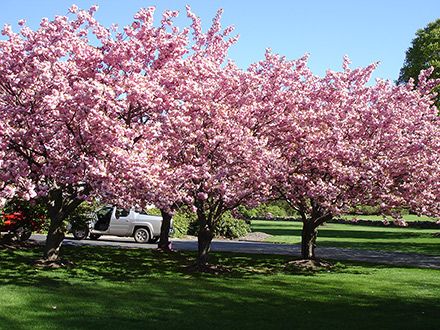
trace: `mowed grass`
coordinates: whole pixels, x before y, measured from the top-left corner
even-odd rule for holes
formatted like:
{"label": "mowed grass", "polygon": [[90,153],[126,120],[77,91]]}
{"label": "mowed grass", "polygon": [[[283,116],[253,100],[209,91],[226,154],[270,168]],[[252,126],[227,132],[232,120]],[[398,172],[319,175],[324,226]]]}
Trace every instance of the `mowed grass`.
{"label": "mowed grass", "polygon": [[[403,228],[380,227],[340,224],[326,224],[318,228],[317,249],[321,246],[360,249],[405,252],[433,255],[440,255],[440,237],[433,236],[440,231],[427,229]],[[268,242],[295,244],[301,243],[302,222],[253,220],[251,224],[253,231],[263,232],[274,236],[267,239]]]}
{"label": "mowed grass", "polygon": [[312,273],[296,271],[288,265],[289,258],[284,256],[218,254],[212,255],[212,262],[224,265],[230,272],[218,274],[200,274],[188,272],[186,267],[194,261],[194,255],[189,253],[163,254],[149,250],[94,247],[70,247],[64,249],[64,256],[75,263],[73,267],[53,270],[39,270],[30,265],[40,254],[42,249],[20,250],[0,250],[0,329],[233,329],[437,329],[440,321],[440,270],[392,267],[357,263],[339,263],[332,270]]}

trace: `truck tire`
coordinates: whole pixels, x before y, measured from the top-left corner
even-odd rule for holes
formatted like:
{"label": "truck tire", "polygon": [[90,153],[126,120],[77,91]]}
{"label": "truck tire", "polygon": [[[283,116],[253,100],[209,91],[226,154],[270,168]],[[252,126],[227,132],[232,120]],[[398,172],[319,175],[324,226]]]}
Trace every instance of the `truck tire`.
{"label": "truck tire", "polygon": [[144,244],[144,243],[148,243],[150,239],[150,234],[148,229],[146,228],[141,227],[136,229],[133,236],[136,242]]}
{"label": "truck tire", "polygon": [[73,228],[72,233],[75,239],[79,240],[83,240],[83,239],[87,238],[87,237],[89,233],[89,230],[90,229],[82,227],[84,228]]}

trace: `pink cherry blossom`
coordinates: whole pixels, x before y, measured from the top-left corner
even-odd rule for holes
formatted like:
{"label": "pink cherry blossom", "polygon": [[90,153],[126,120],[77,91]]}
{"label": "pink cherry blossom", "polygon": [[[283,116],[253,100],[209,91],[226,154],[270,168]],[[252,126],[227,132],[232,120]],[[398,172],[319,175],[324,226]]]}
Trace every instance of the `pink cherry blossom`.
{"label": "pink cherry blossom", "polygon": [[314,76],[306,66],[306,57],[295,61],[290,61],[269,51],[264,60],[251,66],[250,71],[253,75],[257,104],[249,119],[249,125],[260,135],[268,138],[270,147],[280,152],[281,156],[275,163],[278,169],[273,179],[274,195],[285,199],[298,211],[304,222],[302,251],[304,258],[313,258],[317,227],[324,222],[356,205],[380,205],[384,214],[391,214],[395,208],[408,208],[417,213],[435,216],[440,215],[440,132],[438,112],[433,101],[434,95],[428,91],[439,82],[427,79],[428,72],[422,72],[419,87],[412,84],[396,86],[388,81],[379,80],[373,85],[366,85],[377,63],[363,68],[350,69],[348,57],[343,60],[343,72],[330,71],[323,77]]}
{"label": "pink cherry blossom", "polygon": [[366,84],[378,63],[352,70],[348,57],[343,58],[342,72],[328,70],[324,77],[315,76],[307,66],[308,54],[293,62],[268,50],[262,60],[243,71],[227,58],[228,50],[239,38],[231,35],[233,27],[222,28],[220,9],[205,33],[200,19],[187,7],[190,26],[179,29],[173,21],[179,12],[166,10],[159,22],[154,22],[154,7],[139,10],[123,31],[101,25],[94,16],[97,6],[84,10],[72,5],[67,16],[57,16],[51,20],[43,18],[35,31],[23,23],[17,33],[7,24],[1,32],[5,37],[0,43],[0,202],[16,196],[28,199],[41,198],[47,202],[51,219],[46,257],[56,259],[63,234],[61,224],[68,214],[85,199],[97,196],[103,200],[123,205],[144,205],[152,203],[171,214],[176,205],[185,205],[196,213],[199,221],[199,264],[206,263],[215,224],[223,213],[242,204],[254,205],[268,198],[285,198],[303,219],[303,257],[313,257],[317,226],[357,205],[380,205],[384,214],[392,214],[398,208],[407,208],[419,214],[440,216],[440,135],[438,109],[434,106],[432,88],[440,82],[429,78],[430,70],[421,72],[417,87],[413,81],[396,87],[392,82],[379,80],[372,84]]}
{"label": "pink cherry blossom", "polygon": [[[167,99],[164,86],[173,76],[169,67],[176,64],[188,51],[187,32],[167,31],[164,26],[152,27],[152,10],[141,10],[134,20],[139,23],[127,30],[128,37],[102,26],[94,17],[97,5],[83,11],[72,5],[70,17],[57,16],[52,20],[43,18],[37,31],[25,26],[16,34],[8,24],[2,30],[7,39],[0,41],[0,157],[0,197],[2,201],[16,196],[27,199],[38,197],[46,200],[51,218],[46,255],[48,259],[57,257],[60,242],[63,238],[61,223],[70,212],[85,199],[95,196],[116,200],[120,192],[119,187],[136,178],[138,168],[147,167],[150,172],[160,167],[153,161],[141,166],[146,160],[130,154],[136,140],[150,138],[141,131],[144,119],[162,115],[163,111],[175,101]],[[125,203],[135,199],[126,194]]]}

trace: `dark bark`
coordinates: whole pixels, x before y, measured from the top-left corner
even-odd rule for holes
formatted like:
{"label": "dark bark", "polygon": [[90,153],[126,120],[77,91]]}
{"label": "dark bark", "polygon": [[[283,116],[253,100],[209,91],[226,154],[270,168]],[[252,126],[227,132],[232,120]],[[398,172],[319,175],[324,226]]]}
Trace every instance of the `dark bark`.
{"label": "dark bark", "polygon": [[168,212],[164,211],[166,210],[161,209],[162,221],[160,234],[160,238],[158,244],[158,248],[162,250],[171,250],[171,243],[169,238],[169,234],[171,226],[172,215]]}
{"label": "dark bark", "polygon": [[302,236],[301,247],[301,251],[302,259],[307,259],[311,260],[316,258],[315,254],[316,240],[318,232],[317,228],[314,223],[311,219],[310,219],[303,222]]}
{"label": "dark bark", "polygon": [[44,254],[43,258],[48,261],[52,262],[53,261],[57,261],[59,257],[59,251],[63,240],[65,236],[61,225],[63,221],[59,221],[51,219],[51,221],[48,233],[44,250]]}
{"label": "dark bark", "polygon": [[213,233],[211,229],[208,225],[204,225],[206,226],[200,228],[199,230],[198,237],[198,250],[197,265],[202,266],[202,267],[207,265],[208,263],[208,259],[211,246],[211,244],[213,237]]}
{"label": "dark bark", "polygon": [[303,259],[313,260],[316,259],[315,251],[316,245],[316,241],[318,233],[318,227],[327,221],[332,220],[332,214],[324,209],[317,203],[312,199],[310,203],[312,207],[310,217],[307,217],[305,204],[298,207],[303,223],[302,235],[301,248],[301,255]]}
{"label": "dark bark", "polygon": [[212,240],[214,235],[213,230],[213,226],[212,217],[207,217],[204,211],[204,206],[201,202],[197,207],[197,215],[199,227],[198,238],[198,255],[196,263],[198,267],[202,268],[208,264],[208,259]]}
{"label": "dark bark", "polygon": [[59,260],[59,254],[60,248],[65,236],[63,225],[64,220],[81,204],[82,200],[74,197],[68,200],[63,197],[63,193],[61,189],[50,192],[48,198],[48,214],[50,221],[50,223],[43,255],[44,260],[51,262]]}

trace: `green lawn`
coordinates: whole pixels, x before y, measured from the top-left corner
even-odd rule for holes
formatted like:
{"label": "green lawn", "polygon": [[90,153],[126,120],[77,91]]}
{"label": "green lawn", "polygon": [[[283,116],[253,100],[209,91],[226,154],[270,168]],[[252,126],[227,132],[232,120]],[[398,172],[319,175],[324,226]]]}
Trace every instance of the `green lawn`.
{"label": "green lawn", "polygon": [[138,328],[147,329],[372,329],[438,329],[440,297],[439,270],[394,267],[355,263],[340,263],[333,270],[314,273],[296,272],[287,266],[288,257],[278,256],[219,254],[213,255],[213,261],[231,269],[230,273],[218,275],[188,273],[185,266],[192,263],[194,255],[189,253],[175,254],[171,257],[154,251],[133,249],[127,250],[93,247],[64,248],[64,255],[76,265],[70,269],[38,270],[29,265],[42,252],[38,249],[8,251],[0,249],[0,329],[126,329]]}
{"label": "green lawn", "polygon": [[[346,248],[408,252],[419,253],[433,255],[440,255],[440,237],[435,237],[432,235],[440,230],[404,228],[378,227],[341,224],[326,224],[319,228],[317,246],[326,246]],[[274,235],[266,240],[269,242],[296,244],[300,243],[302,222],[253,220],[251,224],[253,231],[263,232]]]}

